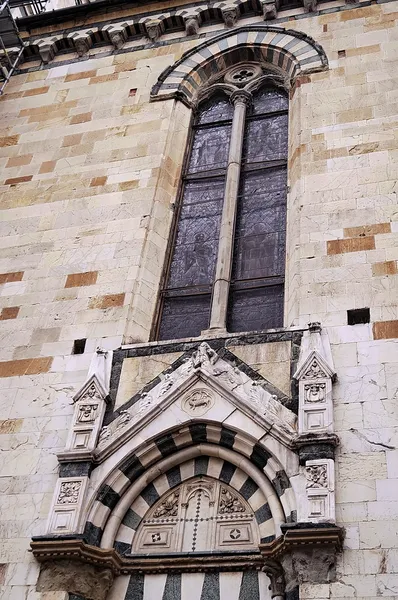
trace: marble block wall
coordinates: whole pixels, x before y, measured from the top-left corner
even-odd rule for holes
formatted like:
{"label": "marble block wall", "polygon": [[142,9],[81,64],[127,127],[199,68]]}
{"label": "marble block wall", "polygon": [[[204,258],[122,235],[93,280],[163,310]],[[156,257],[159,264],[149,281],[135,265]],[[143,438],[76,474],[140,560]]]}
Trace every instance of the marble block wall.
{"label": "marble block wall", "polygon": [[[191,109],[173,100],[149,103],[150,90],[162,71],[203,39],[182,39],[181,32],[163,35],[162,44],[147,44],[120,54],[94,49],[85,57],[61,54],[48,64],[24,63],[21,74],[12,77],[0,102],[1,223],[0,238],[0,600],[66,600],[63,592],[36,592],[39,566],[28,551],[31,536],[43,534],[58,471],[56,453],[64,449],[73,412],[72,397],[84,381],[95,348],[111,349],[149,341],[191,118]],[[356,598],[366,600],[398,598],[398,249],[397,164],[398,1],[328,11],[300,18],[282,17],[278,25],[306,33],[322,45],[329,59],[329,70],[301,78],[291,94],[285,326],[306,326],[309,321],[320,321],[330,337],[337,378],[333,391],[336,432],[340,438],[336,466],[336,507],[338,523],[346,528],[344,550],[338,562],[336,583],[300,586],[300,599]],[[242,357],[289,390],[284,371],[285,354],[269,361],[239,347]],[[136,368],[135,379],[126,382],[125,394],[132,394],[176,358],[167,356],[160,363]],[[370,308],[370,323],[347,325],[347,310]],[[84,354],[73,354],[74,340],[87,339]],[[223,29],[218,25],[202,29],[209,36]],[[247,21],[261,23],[260,16]]]}

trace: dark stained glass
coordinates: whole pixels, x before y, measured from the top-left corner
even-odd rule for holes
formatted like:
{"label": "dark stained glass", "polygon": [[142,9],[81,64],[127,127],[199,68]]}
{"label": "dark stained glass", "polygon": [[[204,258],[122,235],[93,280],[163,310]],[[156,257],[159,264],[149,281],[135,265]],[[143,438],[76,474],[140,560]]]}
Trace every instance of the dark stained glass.
{"label": "dark stained glass", "polygon": [[254,98],[251,114],[247,121],[244,141],[243,158],[234,245],[234,252],[227,329],[232,332],[258,330],[283,326],[283,282],[285,266],[287,169],[288,118],[287,113],[288,100],[286,95],[278,90],[265,89],[260,91]]}
{"label": "dark stained glass", "polygon": [[251,289],[237,290],[232,289],[230,293],[228,321],[228,331],[232,333],[246,331],[256,331],[266,329],[283,327],[283,285],[277,285]]}
{"label": "dark stained glass", "polygon": [[[257,92],[253,105],[247,115],[235,234],[231,284],[228,309],[227,328],[230,332],[251,331],[283,326],[283,304],[286,224],[288,97],[282,90],[266,88]],[[161,294],[162,302],[158,339],[177,339],[197,336],[209,326],[211,294],[215,274],[230,136],[233,108],[226,96],[216,96],[201,104],[195,121],[190,155],[183,180],[183,188],[178,221],[167,281]]]}
{"label": "dark stained glass", "polygon": [[225,95],[214,95],[208,100],[201,103],[198,115],[196,121],[198,125],[213,123],[225,120],[232,120],[233,114],[233,106],[229,100]]}
{"label": "dark stained glass", "polygon": [[265,169],[242,173],[241,192],[239,199],[235,239],[233,271],[233,280],[269,277],[283,274],[284,268],[285,244],[286,198],[286,168],[282,166],[277,168]]}
{"label": "dark stained glass", "polygon": [[226,168],[228,155],[229,143],[231,131],[231,125],[218,126],[208,127],[196,130],[194,136],[188,170],[188,174],[217,170]]}
{"label": "dark stained glass", "polygon": [[276,160],[286,160],[287,156],[288,143],[287,136],[288,118],[287,114],[281,114],[263,118],[253,119],[248,121],[244,147],[244,160],[246,163]]}
{"label": "dark stained glass", "polygon": [[190,182],[186,183],[171,266],[168,287],[173,288],[212,283],[214,275],[216,261],[224,188],[224,179],[207,180]]}
{"label": "dark stained glass", "polygon": [[256,95],[251,108],[252,114],[256,115],[263,114],[267,114],[278,111],[288,111],[288,98],[286,93],[281,90],[278,90],[274,88],[262,88]]}
{"label": "dark stained glass", "polygon": [[158,338],[159,340],[176,339],[199,336],[202,330],[206,329],[209,324],[210,302],[210,294],[205,295],[187,296],[167,298],[164,299],[161,324]]}
{"label": "dark stained glass", "polygon": [[167,284],[162,293],[163,303],[159,334],[159,339],[173,339],[197,336],[209,326],[211,290],[215,271],[225,184],[225,176],[230,138],[231,124],[227,122],[232,118],[233,108],[226,96],[217,96],[201,105],[194,127],[191,151],[183,183],[182,197],[177,228]]}

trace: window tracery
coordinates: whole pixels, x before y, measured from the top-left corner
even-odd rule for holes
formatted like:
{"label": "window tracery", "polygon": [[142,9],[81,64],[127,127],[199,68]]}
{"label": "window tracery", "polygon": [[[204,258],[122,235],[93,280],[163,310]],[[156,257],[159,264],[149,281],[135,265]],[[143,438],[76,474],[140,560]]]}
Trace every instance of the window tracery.
{"label": "window tracery", "polygon": [[158,326],[158,339],[175,339],[200,335],[203,330],[239,332],[283,326],[283,302],[286,218],[288,99],[283,78],[275,73],[265,72],[257,63],[241,63],[223,74],[222,78],[202,90],[200,103],[194,123],[190,152],[182,183],[182,193],[172,253],[165,285],[161,293],[161,316]]}

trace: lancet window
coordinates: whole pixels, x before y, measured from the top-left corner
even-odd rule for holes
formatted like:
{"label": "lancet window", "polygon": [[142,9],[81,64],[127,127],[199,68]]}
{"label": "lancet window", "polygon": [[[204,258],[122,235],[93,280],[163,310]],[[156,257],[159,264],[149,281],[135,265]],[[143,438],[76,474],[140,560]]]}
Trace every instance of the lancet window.
{"label": "lancet window", "polygon": [[174,339],[200,335],[205,330],[237,332],[282,327],[285,259],[288,125],[288,97],[284,88],[275,84],[275,77],[265,74],[259,66],[249,64],[232,69],[224,78],[224,85],[216,84],[213,94],[207,92],[207,99],[199,104],[193,127],[191,147],[182,182],[182,195],[167,276],[161,294],[161,306],[157,337],[161,339]]}

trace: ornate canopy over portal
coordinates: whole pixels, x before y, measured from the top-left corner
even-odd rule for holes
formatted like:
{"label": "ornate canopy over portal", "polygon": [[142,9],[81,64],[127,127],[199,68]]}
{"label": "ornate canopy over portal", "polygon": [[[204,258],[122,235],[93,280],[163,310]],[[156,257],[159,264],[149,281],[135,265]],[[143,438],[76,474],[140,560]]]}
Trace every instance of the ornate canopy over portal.
{"label": "ornate canopy over portal", "polygon": [[[201,600],[205,600],[211,572],[216,577],[222,598],[232,581],[226,574],[236,573],[242,595],[250,581],[256,591],[253,598],[270,598],[266,582],[270,577],[272,598],[285,598],[306,575],[299,570],[316,570],[318,579],[328,577],[342,533],[334,524],[334,447],[337,441],[333,431],[331,391],[334,372],[327,339],[317,324],[304,333],[295,374],[298,384],[299,415],[286,406],[295,406],[283,393],[224,347],[217,351],[204,341],[183,354],[167,369],[115,411],[111,412],[109,353],[98,352],[86,383],[74,398],[75,412],[66,449],[59,455],[60,473],[48,521],[48,534],[31,542],[35,556],[44,563],[41,578],[43,586],[61,585],[53,575],[49,584],[49,564],[61,574],[64,587],[84,598],[104,599],[113,579],[117,576],[110,598],[168,599],[170,586],[179,586],[179,594],[170,597],[184,600],[191,576],[201,573]],[[107,582],[91,595],[84,594],[88,581],[98,581],[98,569]],[[69,575],[78,561],[84,581]],[[127,595],[131,586],[139,586],[141,596]],[[160,588],[159,596],[149,596],[147,590]],[[300,562],[293,559],[299,552]]]}

